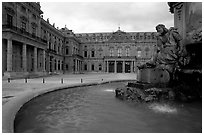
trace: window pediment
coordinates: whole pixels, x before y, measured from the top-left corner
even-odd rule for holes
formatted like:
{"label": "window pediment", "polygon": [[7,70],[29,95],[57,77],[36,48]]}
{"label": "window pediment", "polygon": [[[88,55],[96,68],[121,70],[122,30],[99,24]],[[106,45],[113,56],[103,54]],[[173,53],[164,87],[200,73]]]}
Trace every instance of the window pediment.
{"label": "window pediment", "polygon": [[15,12],[12,8],[8,7],[5,7],[5,10],[9,13],[13,15],[15,14]]}

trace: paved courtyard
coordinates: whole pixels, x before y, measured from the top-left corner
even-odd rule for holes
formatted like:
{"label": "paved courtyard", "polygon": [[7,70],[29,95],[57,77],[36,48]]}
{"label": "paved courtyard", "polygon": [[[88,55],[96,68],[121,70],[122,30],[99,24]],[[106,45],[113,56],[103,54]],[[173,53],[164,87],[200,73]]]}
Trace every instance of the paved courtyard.
{"label": "paved courtyard", "polygon": [[11,100],[12,100],[12,98],[16,97],[24,92],[32,91],[36,91],[41,89],[44,88],[49,88],[61,86],[65,85],[66,86],[76,84],[87,83],[91,83],[107,81],[120,80],[129,80],[136,79],[136,74],[130,73],[122,74],[118,74],[110,73],[112,74],[103,73],[97,74],[99,73],[90,73],[88,74],[73,74],[57,75],[53,76],[36,78],[30,79],[24,80],[26,79],[20,79],[10,80],[10,82],[9,83],[7,79],[3,79],[2,82],[2,103],[3,105]]}

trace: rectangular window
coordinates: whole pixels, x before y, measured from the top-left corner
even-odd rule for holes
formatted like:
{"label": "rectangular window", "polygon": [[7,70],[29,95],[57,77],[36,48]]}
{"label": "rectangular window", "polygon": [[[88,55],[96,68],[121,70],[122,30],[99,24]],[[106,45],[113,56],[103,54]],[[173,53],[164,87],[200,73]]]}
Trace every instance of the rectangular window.
{"label": "rectangular window", "polygon": [[69,47],[66,47],[66,51],[65,54],[68,55],[69,55]]}
{"label": "rectangular window", "polygon": [[21,25],[21,29],[24,31],[26,31],[26,22],[23,22],[22,20]]}
{"label": "rectangular window", "polygon": [[9,26],[13,26],[13,17],[11,15],[7,14],[7,23]]}
{"label": "rectangular window", "polygon": [[95,51],[91,51],[91,57],[95,57]]}
{"label": "rectangular window", "polygon": [[92,64],[92,71],[94,71],[94,64]]}
{"label": "rectangular window", "polygon": [[60,68],[60,61],[58,61],[58,70],[62,70]]}
{"label": "rectangular window", "polygon": [[137,56],[140,57],[141,57],[141,51],[137,51]]}
{"label": "rectangular window", "polygon": [[103,70],[102,69],[102,65],[100,63],[99,65],[99,71]]}
{"label": "rectangular window", "polygon": [[84,51],[84,57],[87,57],[87,51]]}
{"label": "rectangular window", "polygon": [[69,67],[67,63],[66,66],[66,70],[69,70]]}
{"label": "rectangular window", "polygon": [[84,70],[87,71],[87,64],[84,65]]}
{"label": "rectangular window", "polygon": [[36,27],[34,26],[32,26],[32,35],[36,36]]}

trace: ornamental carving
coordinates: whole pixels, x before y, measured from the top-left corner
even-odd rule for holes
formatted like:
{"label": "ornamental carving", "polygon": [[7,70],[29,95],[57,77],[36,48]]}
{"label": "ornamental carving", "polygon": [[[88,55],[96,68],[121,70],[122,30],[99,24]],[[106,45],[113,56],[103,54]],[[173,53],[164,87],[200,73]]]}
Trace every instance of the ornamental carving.
{"label": "ornamental carving", "polygon": [[109,42],[126,42],[131,40],[131,39],[127,33],[120,30],[119,30],[116,32],[112,33],[111,37],[109,38]]}
{"label": "ornamental carving", "polygon": [[182,10],[183,4],[181,4],[176,7],[178,18],[178,20],[181,20]]}
{"label": "ornamental carving", "polygon": [[21,19],[26,22],[29,20],[24,16],[20,16],[20,20]]}
{"label": "ornamental carving", "polygon": [[187,41],[191,43],[200,42],[202,42],[202,29],[196,29],[198,30],[194,30],[188,33],[187,34]]}

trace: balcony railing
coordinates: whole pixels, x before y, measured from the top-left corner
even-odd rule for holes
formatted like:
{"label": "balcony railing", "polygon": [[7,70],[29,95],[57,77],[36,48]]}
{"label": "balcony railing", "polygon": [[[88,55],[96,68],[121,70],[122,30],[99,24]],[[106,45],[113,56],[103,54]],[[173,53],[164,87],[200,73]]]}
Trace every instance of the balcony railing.
{"label": "balcony railing", "polygon": [[30,33],[23,29],[10,25],[2,25],[2,30],[6,29],[10,29],[20,34],[27,36],[29,36],[29,37],[42,42],[45,43],[47,43],[47,40],[45,40],[35,35]]}

